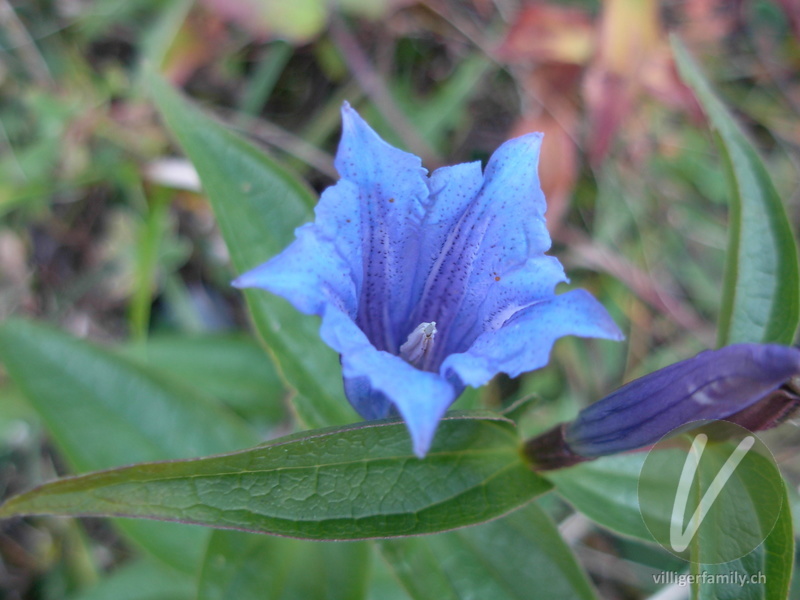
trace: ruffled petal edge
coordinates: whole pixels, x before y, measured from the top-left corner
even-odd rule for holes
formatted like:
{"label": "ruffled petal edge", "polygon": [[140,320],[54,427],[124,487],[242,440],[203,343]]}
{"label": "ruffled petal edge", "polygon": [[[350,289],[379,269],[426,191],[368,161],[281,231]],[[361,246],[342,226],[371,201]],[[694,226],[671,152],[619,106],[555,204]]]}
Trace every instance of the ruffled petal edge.
{"label": "ruffled petal edge", "polygon": [[543,367],[548,363],[551,349],[557,339],[567,335],[607,339],[619,341],[625,337],[602,305],[585,290],[577,289],[534,304],[520,311],[498,329],[481,334],[466,352],[451,355],[445,359],[440,372],[447,378],[451,372],[466,385],[478,387],[487,383],[497,374],[502,372],[512,377]]}

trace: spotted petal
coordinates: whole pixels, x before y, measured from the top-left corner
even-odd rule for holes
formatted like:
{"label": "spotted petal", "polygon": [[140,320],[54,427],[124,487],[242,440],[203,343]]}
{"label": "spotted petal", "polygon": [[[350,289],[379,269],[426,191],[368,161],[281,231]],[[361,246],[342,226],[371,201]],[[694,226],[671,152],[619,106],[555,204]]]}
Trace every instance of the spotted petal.
{"label": "spotted petal", "polygon": [[550,239],[544,223],[545,203],[537,172],[542,134],[529,134],[505,143],[491,157],[478,187],[477,167],[470,165],[469,178],[457,170],[437,171],[431,178],[431,192],[453,197],[458,192],[475,194],[468,202],[450,202],[456,210],[449,210],[445,219],[439,219],[440,229],[447,233],[442,237],[438,229],[423,232],[424,237],[433,236],[438,242],[439,251],[432,263],[424,263],[424,290],[411,320],[417,323],[435,321],[441,333],[434,363],[440,364],[447,355],[465,350],[491,323],[496,314],[507,310],[509,304],[529,303],[551,295],[556,284],[566,278],[557,261],[542,254],[550,247]]}
{"label": "spotted petal", "polygon": [[360,246],[360,260],[353,260],[353,270],[360,273],[359,299],[356,320],[359,326],[377,348],[395,353],[405,340],[401,330],[403,308],[408,306],[410,294],[416,274],[413,263],[418,243],[418,234],[429,193],[427,178],[419,158],[388,145],[346,103],[343,109],[343,137],[334,163],[343,179],[354,184],[356,193],[350,200],[357,202],[350,225],[356,225],[351,242]]}
{"label": "spotted petal", "polygon": [[323,340],[342,355],[343,374],[349,399],[359,413],[366,418],[382,418],[399,413],[404,419],[411,434],[414,451],[421,458],[428,450],[439,420],[458,395],[453,386],[437,374],[417,369],[398,356],[376,349],[363,333],[347,315],[331,307],[326,310],[321,330]]}
{"label": "spotted petal", "polygon": [[506,320],[500,328],[483,333],[466,352],[449,356],[441,367],[444,373],[451,371],[466,385],[477,387],[485,384],[497,373],[502,372],[514,377],[547,364],[553,343],[560,337],[571,335],[621,340],[623,336],[603,307],[590,295],[582,289],[573,291],[538,302],[519,311]]}

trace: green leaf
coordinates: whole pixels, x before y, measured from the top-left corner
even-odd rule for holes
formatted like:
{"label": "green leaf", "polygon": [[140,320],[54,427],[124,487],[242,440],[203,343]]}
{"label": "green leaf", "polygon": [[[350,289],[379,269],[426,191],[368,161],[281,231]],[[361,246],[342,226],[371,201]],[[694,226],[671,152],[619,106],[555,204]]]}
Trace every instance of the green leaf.
{"label": "green leaf", "polygon": [[168,567],[161,563],[149,560],[139,560],[120,567],[116,569],[89,589],[70,596],[70,600],[196,600],[196,583],[194,577]]}
{"label": "green leaf", "polygon": [[[788,597],[794,563],[795,548],[790,500],[785,485],[780,485],[782,500],[780,512],[774,525],[762,544],[746,555],[736,560],[721,564],[692,564],[693,574],[723,577],[710,579],[696,586],[695,597],[701,600],[715,600],[729,598],[739,600],[783,600]],[[750,497],[749,502],[740,504],[739,510],[770,512],[760,501],[761,488],[783,481],[779,469],[771,458],[761,458],[758,463],[758,481],[762,486],[749,486]],[[726,450],[712,447],[706,451],[723,453],[717,462],[721,463],[730,453]],[[731,573],[747,579],[746,583],[731,580]],[[721,543],[725,542],[727,536],[723,533],[720,537]],[[740,475],[741,466],[735,472],[734,477]],[[762,522],[762,528],[770,526]],[[748,515],[748,522],[754,520]]]}
{"label": "green leaf", "polygon": [[[698,526],[687,548],[677,547],[673,541],[675,524],[680,523],[681,529],[686,528],[709,491],[717,486],[720,474],[736,451],[741,452],[742,448],[729,442],[711,443],[702,450],[699,465],[691,480],[682,484],[691,452],[690,447],[698,438],[691,434],[673,441],[674,447],[658,447],[650,453],[643,467],[639,487],[639,499],[645,522],[649,530],[664,548],[691,562],[714,564],[731,561],[749,553],[765,540],[777,521],[786,495],[785,484],[766,447],[758,444],[753,451],[746,450],[724,484],[722,491],[707,507],[701,519],[693,522]],[[682,514],[675,515],[680,496],[686,500]],[[750,441],[758,442],[748,433]]]}
{"label": "green leaf", "polygon": [[60,449],[77,471],[104,469],[132,462],[184,458],[239,449],[258,442],[246,423],[208,397],[105,349],[39,323],[18,319],[9,319],[0,326],[0,356],[8,372],[40,415]]}
{"label": "green leaf", "polygon": [[424,460],[415,459],[405,424],[399,421],[378,421],[350,427],[297,434],[252,449],[209,458],[173,462],[141,464],[52,482],[7,501],[0,509],[0,517],[36,514],[83,516],[122,516],[169,520],[311,539],[346,540],[413,535],[443,531],[486,521],[514,510],[550,488],[548,483],[528,469],[519,451],[519,439],[513,422],[458,414],[442,420],[433,448]]}
{"label": "green leaf", "polygon": [[[244,422],[212,400],[193,389],[178,384],[110,352],[40,324],[11,318],[0,325],[0,357],[6,369],[42,419],[58,448],[76,471],[97,470],[134,462],[180,458],[232,450],[256,443],[254,435]],[[128,536],[139,545],[174,566],[190,571],[196,569],[208,534],[204,530],[189,527],[142,522],[119,523]]]}
{"label": "green leaf", "polygon": [[381,553],[382,542],[379,541],[371,544],[373,556],[366,595],[368,600],[413,600],[405,588],[400,582],[398,577],[390,564],[386,555]]}
{"label": "green leaf", "polygon": [[605,457],[561,470],[549,472],[545,476],[555,484],[557,493],[578,510],[594,521],[613,531],[648,541],[654,541],[644,522],[640,511],[638,495],[639,476],[647,453],[642,452]]}
{"label": "green leaf", "polygon": [[[714,565],[699,564],[693,566],[693,573],[710,578],[713,583],[703,583],[697,586],[694,597],[700,600],[784,600],[788,597],[794,558],[794,542],[792,528],[791,510],[787,502],[783,504],[779,519],[774,528],[763,544],[747,555],[737,560],[726,563]],[[732,580],[731,573],[748,579],[744,584]]]}
{"label": "green leaf", "polygon": [[280,378],[272,363],[252,337],[246,334],[212,334],[166,335],[151,335],[145,343],[132,343],[120,348],[127,357],[203,390],[229,406],[248,419],[248,423],[274,424],[286,418],[286,411],[283,403],[286,391]]}
{"label": "green leaf", "polygon": [[241,532],[220,530],[213,532],[199,582],[197,600],[261,600],[265,598],[265,590],[269,590],[269,600],[334,600],[342,598],[357,600],[365,596],[366,578],[370,563],[371,548],[364,542],[343,543],[302,541],[272,536],[260,536]]}
{"label": "green leaf", "polygon": [[727,109],[719,99],[683,44],[677,37],[672,37],[672,47],[682,79],[692,88],[710,120],[721,150],[730,185],[730,226],[725,278],[718,334],[719,345],[743,342],[755,342],[792,344],[800,317],[800,281],[796,243],[781,199],[760,156]]}
{"label": "green leaf", "polygon": [[[645,481],[639,475],[648,453],[642,452],[604,458],[546,474],[556,485],[556,491],[577,509],[599,524],[617,532],[655,543],[655,539],[645,524],[640,511],[639,486],[645,486],[654,496],[675,497],[674,483],[665,482],[657,473],[645,471]],[[710,600],[721,598],[742,599],[756,598],[777,599],[786,597],[792,571],[794,547],[792,533],[791,504],[785,498],[777,522],[763,544],[741,559],[719,565],[693,564],[694,573],[702,572],[723,575],[735,572],[745,577],[764,573],[766,581],[740,586],[732,582],[699,585],[699,598]],[[759,463],[764,482],[780,480],[774,462],[765,459]],[[726,446],[708,446],[707,453],[719,454],[716,462],[724,462],[731,453]],[[649,503],[642,510],[654,509],[649,513],[651,520],[664,519],[665,515]],[[757,510],[759,494],[764,490],[751,486],[753,497],[752,504]],[[726,530],[723,523],[720,539],[724,541]],[[675,458],[682,465],[683,456]],[[733,479],[741,474],[735,470]]]}
{"label": "green leaf", "polygon": [[[154,99],[167,125],[194,164],[211,203],[237,273],[254,268],[279,252],[293,240],[293,229],[311,218],[311,208],[315,201],[313,193],[284,168],[251,144],[202,113],[157,76],[152,75],[149,80]],[[319,339],[319,319],[300,314],[283,299],[259,290],[247,290],[245,294],[256,329],[272,353],[288,383],[299,393],[294,399],[294,405],[301,420],[309,427],[349,423],[358,419],[344,397],[338,356]]]}
{"label": "green leaf", "polygon": [[446,534],[407,540],[388,540],[380,543],[382,552],[414,600],[455,600],[468,597],[498,600],[526,600],[537,595],[534,590],[539,591],[543,597],[566,600],[595,598],[592,586],[550,518],[535,503],[496,521]]}

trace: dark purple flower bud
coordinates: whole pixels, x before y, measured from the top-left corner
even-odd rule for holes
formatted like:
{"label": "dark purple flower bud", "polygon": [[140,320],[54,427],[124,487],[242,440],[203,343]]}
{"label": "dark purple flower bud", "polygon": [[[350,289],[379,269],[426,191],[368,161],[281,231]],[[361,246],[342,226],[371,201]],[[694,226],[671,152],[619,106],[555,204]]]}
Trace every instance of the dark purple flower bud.
{"label": "dark purple flower bud", "polygon": [[535,468],[546,469],[567,466],[585,460],[654,444],[665,435],[681,428],[690,429],[697,426],[697,421],[724,420],[738,424],[753,431],[773,427],[787,418],[800,404],[800,397],[790,380],[800,375],[800,349],[776,345],[738,344],[715,350],[702,352],[693,358],[679,362],[631,382],[579,413],[575,422],[561,425],[526,443],[526,453],[534,463]]}

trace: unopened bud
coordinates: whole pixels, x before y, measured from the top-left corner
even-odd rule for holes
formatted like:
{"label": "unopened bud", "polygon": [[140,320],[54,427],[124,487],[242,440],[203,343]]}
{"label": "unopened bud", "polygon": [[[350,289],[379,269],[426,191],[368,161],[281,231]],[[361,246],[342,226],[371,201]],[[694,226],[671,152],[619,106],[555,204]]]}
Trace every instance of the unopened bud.
{"label": "unopened bud", "polygon": [[654,444],[670,432],[691,430],[702,422],[726,420],[754,431],[771,428],[781,423],[800,406],[800,394],[793,378],[800,376],[800,349],[777,345],[739,344],[704,352],[690,359],[679,362],[631,382],[580,412],[575,421],[562,425],[526,443],[525,451],[536,469],[559,468],[601,456],[622,452]]}

